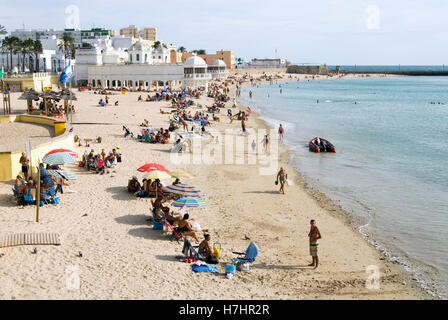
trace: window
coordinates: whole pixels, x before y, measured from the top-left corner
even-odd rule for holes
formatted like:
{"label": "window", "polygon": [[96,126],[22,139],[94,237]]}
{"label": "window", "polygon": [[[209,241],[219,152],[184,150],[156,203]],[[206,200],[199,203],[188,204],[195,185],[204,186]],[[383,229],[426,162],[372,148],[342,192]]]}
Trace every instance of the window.
{"label": "window", "polygon": [[158,59],[161,59],[161,56],[158,56]]}
{"label": "window", "polygon": [[147,54],[145,54],[145,62],[147,62]]}
{"label": "window", "polygon": [[139,54],[136,54],[136,61],[139,61]]}

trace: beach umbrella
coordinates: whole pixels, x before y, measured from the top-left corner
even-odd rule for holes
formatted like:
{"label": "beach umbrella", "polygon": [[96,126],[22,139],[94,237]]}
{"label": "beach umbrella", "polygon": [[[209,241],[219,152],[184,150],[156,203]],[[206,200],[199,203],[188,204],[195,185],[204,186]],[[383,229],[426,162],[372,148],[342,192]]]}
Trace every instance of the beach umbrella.
{"label": "beach umbrella", "polygon": [[78,157],[77,153],[71,150],[67,149],[55,149],[46,154],[46,156],[51,154],[62,153],[67,153],[72,156],[76,158],[78,158]]}
{"label": "beach umbrella", "polygon": [[162,188],[163,191],[169,193],[177,194],[182,196],[183,197],[188,197],[186,196],[195,197],[199,197],[201,194],[201,190],[197,189],[196,187],[180,183],[182,184],[170,185]]}
{"label": "beach umbrella", "polygon": [[160,164],[154,163],[148,163],[137,169],[137,171],[142,172],[150,172],[155,170],[162,171],[168,173],[169,171],[166,167]]}
{"label": "beach umbrella", "polygon": [[181,198],[172,202],[171,205],[175,207],[188,208],[194,208],[205,207],[208,205],[202,200],[197,198],[189,197],[185,197]]}
{"label": "beach umbrella", "polygon": [[171,171],[173,172],[169,172],[169,174],[172,178],[183,179],[192,179],[193,177],[187,173],[186,172],[178,171]]}
{"label": "beach umbrella", "polygon": [[57,178],[68,180],[77,180],[77,179],[76,175],[71,172],[64,170],[46,170],[46,171],[49,175],[54,177]]}
{"label": "beach umbrella", "polygon": [[42,159],[42,162],[47,164],[54,165],[59,165],[72,164],[76,162],[76,159],[71,155],[67,153],[62,152],[60,153],[49,154]]}
{"label": "beach umbrella", "polygon": [[154,170],[144,174],[143,178],[146,179],[170,179],[171,177],[167,172],[158,170]]}

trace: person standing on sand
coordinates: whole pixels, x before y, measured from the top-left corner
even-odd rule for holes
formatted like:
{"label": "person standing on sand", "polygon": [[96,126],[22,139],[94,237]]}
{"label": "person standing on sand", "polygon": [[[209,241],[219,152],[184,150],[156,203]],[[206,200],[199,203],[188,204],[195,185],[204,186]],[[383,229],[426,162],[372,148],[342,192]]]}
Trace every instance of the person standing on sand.
{"label": "person standing on sand", "polygon": [[246,121],[244,115],[241,121],[243,135],[244,134],[246,133]]}
{"label": "person standing on sand", "polygon": [[282,124],[280,124],[278,131],[279,137],[279,139],[282,143],[283,141],[284,131],[284,127],[283,129]]}
{"label": "person standing on sand", "polygon": [[269,145],[269,134],[266,134],[263,139],[262,141],[264,149],[264,153],[268,153],[267,152]]}
{"label": "person standing on sand", "polygon": [[285,194],[284,190],[284,186],[286,182],[287,178],[287,175],[283,167],[281,167],[279,173],[278,171],[276,182],[280,181],[280,187],[279,192],[283,194]]}
{"label": "person standing on sand", "polygon": [[24,172],[25,180],[29,179],[28,178],[28,175],[29,159],[26,157],[25,152],[22,152],[22,155],[19,161],[21,163],[22,169],[23,174]]}
{"label": "person standing on sand", "polygon": [[307,265],[310,266],[314,266],[315,270],[318,266],[318,261],[319,263],[318,256],[318,244],[319,246],[318,240],[321,239],[321,235],[319,230],[314,219],[310,221],[310,223],[311,227],[308,235],[309,239],[310,249],[310,256],[311,254],[313,260],[311,264]]}
{"label": "person standing on sand", "polygon": [[249,96],[252,100],[252,91],[249,91]]}

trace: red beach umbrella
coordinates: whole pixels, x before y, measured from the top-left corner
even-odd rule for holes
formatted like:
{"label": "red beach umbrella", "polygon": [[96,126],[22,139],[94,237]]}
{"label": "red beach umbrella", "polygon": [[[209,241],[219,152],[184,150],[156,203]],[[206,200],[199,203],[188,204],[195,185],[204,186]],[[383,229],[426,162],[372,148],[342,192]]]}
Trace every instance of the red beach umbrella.
{"label": "red beach umbrella", "polygon": [[67,149],[55,149],[51,151],[44,156],[47,156],[51,154],[60,153],[67,153],[72,156],[76,158],[78,158],[78,157],[77,153],[71,150]]}
{"label": "red beach umbrella", "polygon": [[137,171],[142,172],[150,172],[155,170],[162,171],[168,173],[169,171],[166,167],[160,164],[154,163],[148,163],[137,169]]}

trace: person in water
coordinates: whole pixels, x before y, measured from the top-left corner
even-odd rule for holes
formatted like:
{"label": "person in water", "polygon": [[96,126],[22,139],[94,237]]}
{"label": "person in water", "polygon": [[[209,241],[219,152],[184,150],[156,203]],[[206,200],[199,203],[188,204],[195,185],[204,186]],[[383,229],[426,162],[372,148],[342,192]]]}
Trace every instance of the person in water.
{"label": "person in water", "polygon": [[279,192],[283,194],[285,194],[284,189],[285,184],[287,179],[287,175],[282,166],[280,169],[280,170],[277,175],[277,183],[279,180],[280,184],[280,187]]}

